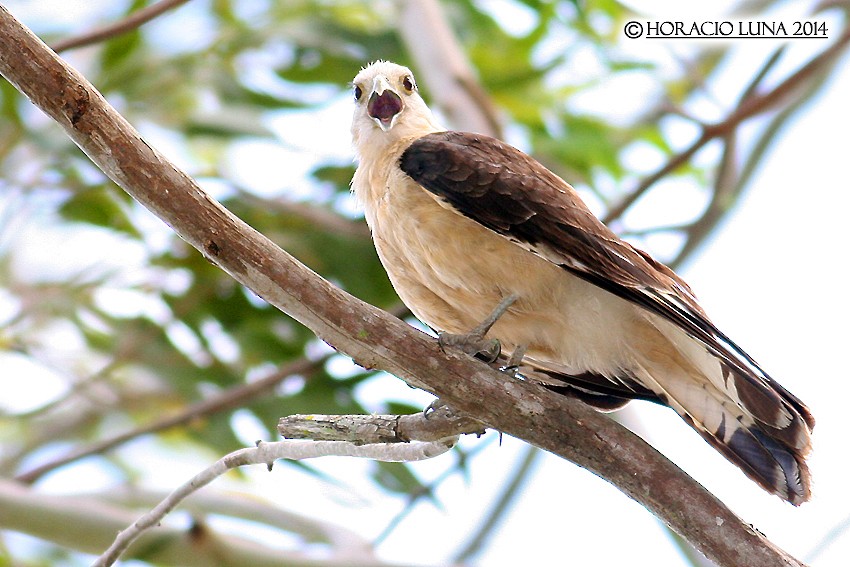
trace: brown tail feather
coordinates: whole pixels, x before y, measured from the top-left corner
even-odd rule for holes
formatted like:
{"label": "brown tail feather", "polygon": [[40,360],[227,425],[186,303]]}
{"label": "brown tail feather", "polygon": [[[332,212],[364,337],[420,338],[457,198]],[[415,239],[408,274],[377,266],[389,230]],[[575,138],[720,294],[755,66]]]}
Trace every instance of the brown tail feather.
{"label": "brown tail feather", "polygon": [[761,487],[794,505],[807,501],[811,496],[811,477],[804,458],[811,449],[811,432],[815,421],[804,404],[761,371],[747,374],[725,363],[689,339],[675,343],[678,348],[670,349],[671,344],[655,335],[663,347],[640,352],[645,358],[635,362],[637,368],[609,377],[591,372],[568,374],[529,358],[524,360],[519,369],[521,374],[551,389],[580,399],[602,411],[617,410],[630,399],[642,399],[660,402],[671,407],[707,441]]}
{"label": "brown tail feather", "polygon": [[[674,409],[706,440],[747,475],[766,490],[795,505],[799,505],[811,497],[811,479],[804,457],[810,450],[810,414],[796,398],[789,400],[785,391],[776,389],[773,383],[740,376],[736,372],[724,367],[722,381],[709,380],[683,359],[658,358],[646,361],[644,379]],[[715,387],[718,383],[726,389]]]}
{"label": "brown tail feather", "polygon": [[729,460],[736,465],[751,479],[767,491],[797,506],[811,498],[811,477],[803,455],[796,453],[768,434],[757,424],[746,426],[736,421],[731,431],[721,430],[713,433],[703,428],[689,415],[681,416],[707,441]]}
{"label": "brown tail feather", "polygon": [[775,382],[758,377],[744,375],[722,364],[724,382],[729,389],[730,398],[756,421],[763,426],[766,434],[799,453],[804,454],[810,450],[810,433],[814,425],[814,420],[807,408],[800,401]]}

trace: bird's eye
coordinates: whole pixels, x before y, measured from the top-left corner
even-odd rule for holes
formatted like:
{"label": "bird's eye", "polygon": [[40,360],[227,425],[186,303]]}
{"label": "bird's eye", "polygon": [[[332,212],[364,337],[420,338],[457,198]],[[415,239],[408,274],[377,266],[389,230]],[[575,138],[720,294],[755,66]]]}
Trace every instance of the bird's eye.
{"label": "bird's eye", "polygon": [[414,81],[412,77],[408,75],[405,75],[402,81],[402,85],[409,95],[415,90],[416,86]]}
{"label": "bird's eye", "polygon": [[355,101],[359,101],[363,93],[362,90],[363,89],[359,86],[355,86],[354,89],[354,95]]}

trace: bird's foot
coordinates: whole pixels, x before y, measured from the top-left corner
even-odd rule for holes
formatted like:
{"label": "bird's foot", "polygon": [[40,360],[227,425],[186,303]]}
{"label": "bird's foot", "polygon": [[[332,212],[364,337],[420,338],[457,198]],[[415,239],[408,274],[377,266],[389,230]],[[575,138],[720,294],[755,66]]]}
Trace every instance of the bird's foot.
{"label": "bird's foot", "polygon": [[517,294],[512,294],[501,301],[493,311],[478,325],[466,334],[439,333],[438,337],[441,348],[452,347],[458,348],[468,354],[489,363],[496,361],[501,353],[501,345],[498,339],[485,339],[486,334],[496,322],[518,298]]}
{"label": "bird's foot", "polygon": [[467,334],[453,334],[440,332],[438,336],[440,346],[445,351],[446,347],[453,347],[458,348],[465,353],[475,357],[487,363],[491,363],[497,360],[501,352],[501,342],[497,339],[486,339],[480,335],[471,333]]}

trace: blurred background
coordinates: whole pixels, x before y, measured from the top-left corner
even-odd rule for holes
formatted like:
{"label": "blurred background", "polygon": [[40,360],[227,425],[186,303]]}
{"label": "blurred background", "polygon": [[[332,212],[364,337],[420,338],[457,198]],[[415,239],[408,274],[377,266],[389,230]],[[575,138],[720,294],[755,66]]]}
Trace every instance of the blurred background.
{"label": "blurred background", "polygon": [[[353,103],[348,83],[365,63],[384,58],[412,67],[424,97],[449,128],[490,132],[530,153],[577,188],[592,209],[626,239],[674,266],[690,282],[713,321],[812,409],[818,421],[811,466],[815,480],[814,500],[796,509],[766,494],[700,439],[670,410],[637,401],[616,415],[779,546],[814,566],[845,566],[850,553],[844,400],[850,395],[843,353],[848,347],[847,247],[850,69],[845,51],[828,49],[846,38],[847,2],[754,1],[690,2],[489,0],[439,1],[138,1],[9,0],[3,4],[86,76],[147,140],[195,178],[211,195],[317,272],[365,301],[403,314],[374,251],[362,215],[347,186],[355,168],[348,134]],[[278,417],[295,413],[407,413],[421,411],[432,398],[387,374],[364,371],[219,271],[109,181],[62,132],[3,80],[0,103],[0,565],[88,565],[120,529],[172,489],[229,451],[275,438]],[[165,520],[159,544],[135,550],[126,565],[622,565],[709,565],[646,511],[603,480],[514,439],[489,432],[432,461],[395,465],[335,457],[240,470],[206,487]],[[805,19],[826,23],[828,39],[734,40],[627,39],[623,25],[634,20],[699,21],[751,19],[788,22]],[[167,9],[140,27],[128,18],[157,6]],[[755,104],[747,120],[736,119],[735,110]],[[118,23],[97,40],[88,33]]]}

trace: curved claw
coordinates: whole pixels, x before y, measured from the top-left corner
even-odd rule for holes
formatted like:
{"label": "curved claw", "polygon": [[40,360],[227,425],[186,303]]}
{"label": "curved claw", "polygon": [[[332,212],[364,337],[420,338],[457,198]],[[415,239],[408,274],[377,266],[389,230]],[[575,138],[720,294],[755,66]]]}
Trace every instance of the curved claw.
{"label": "curved claw", "polygon": [[436,398],[424,408],[423,413],[424,417],[428,417],[432,413],[443,407],[447,407],[447,404],[439,398]]}

